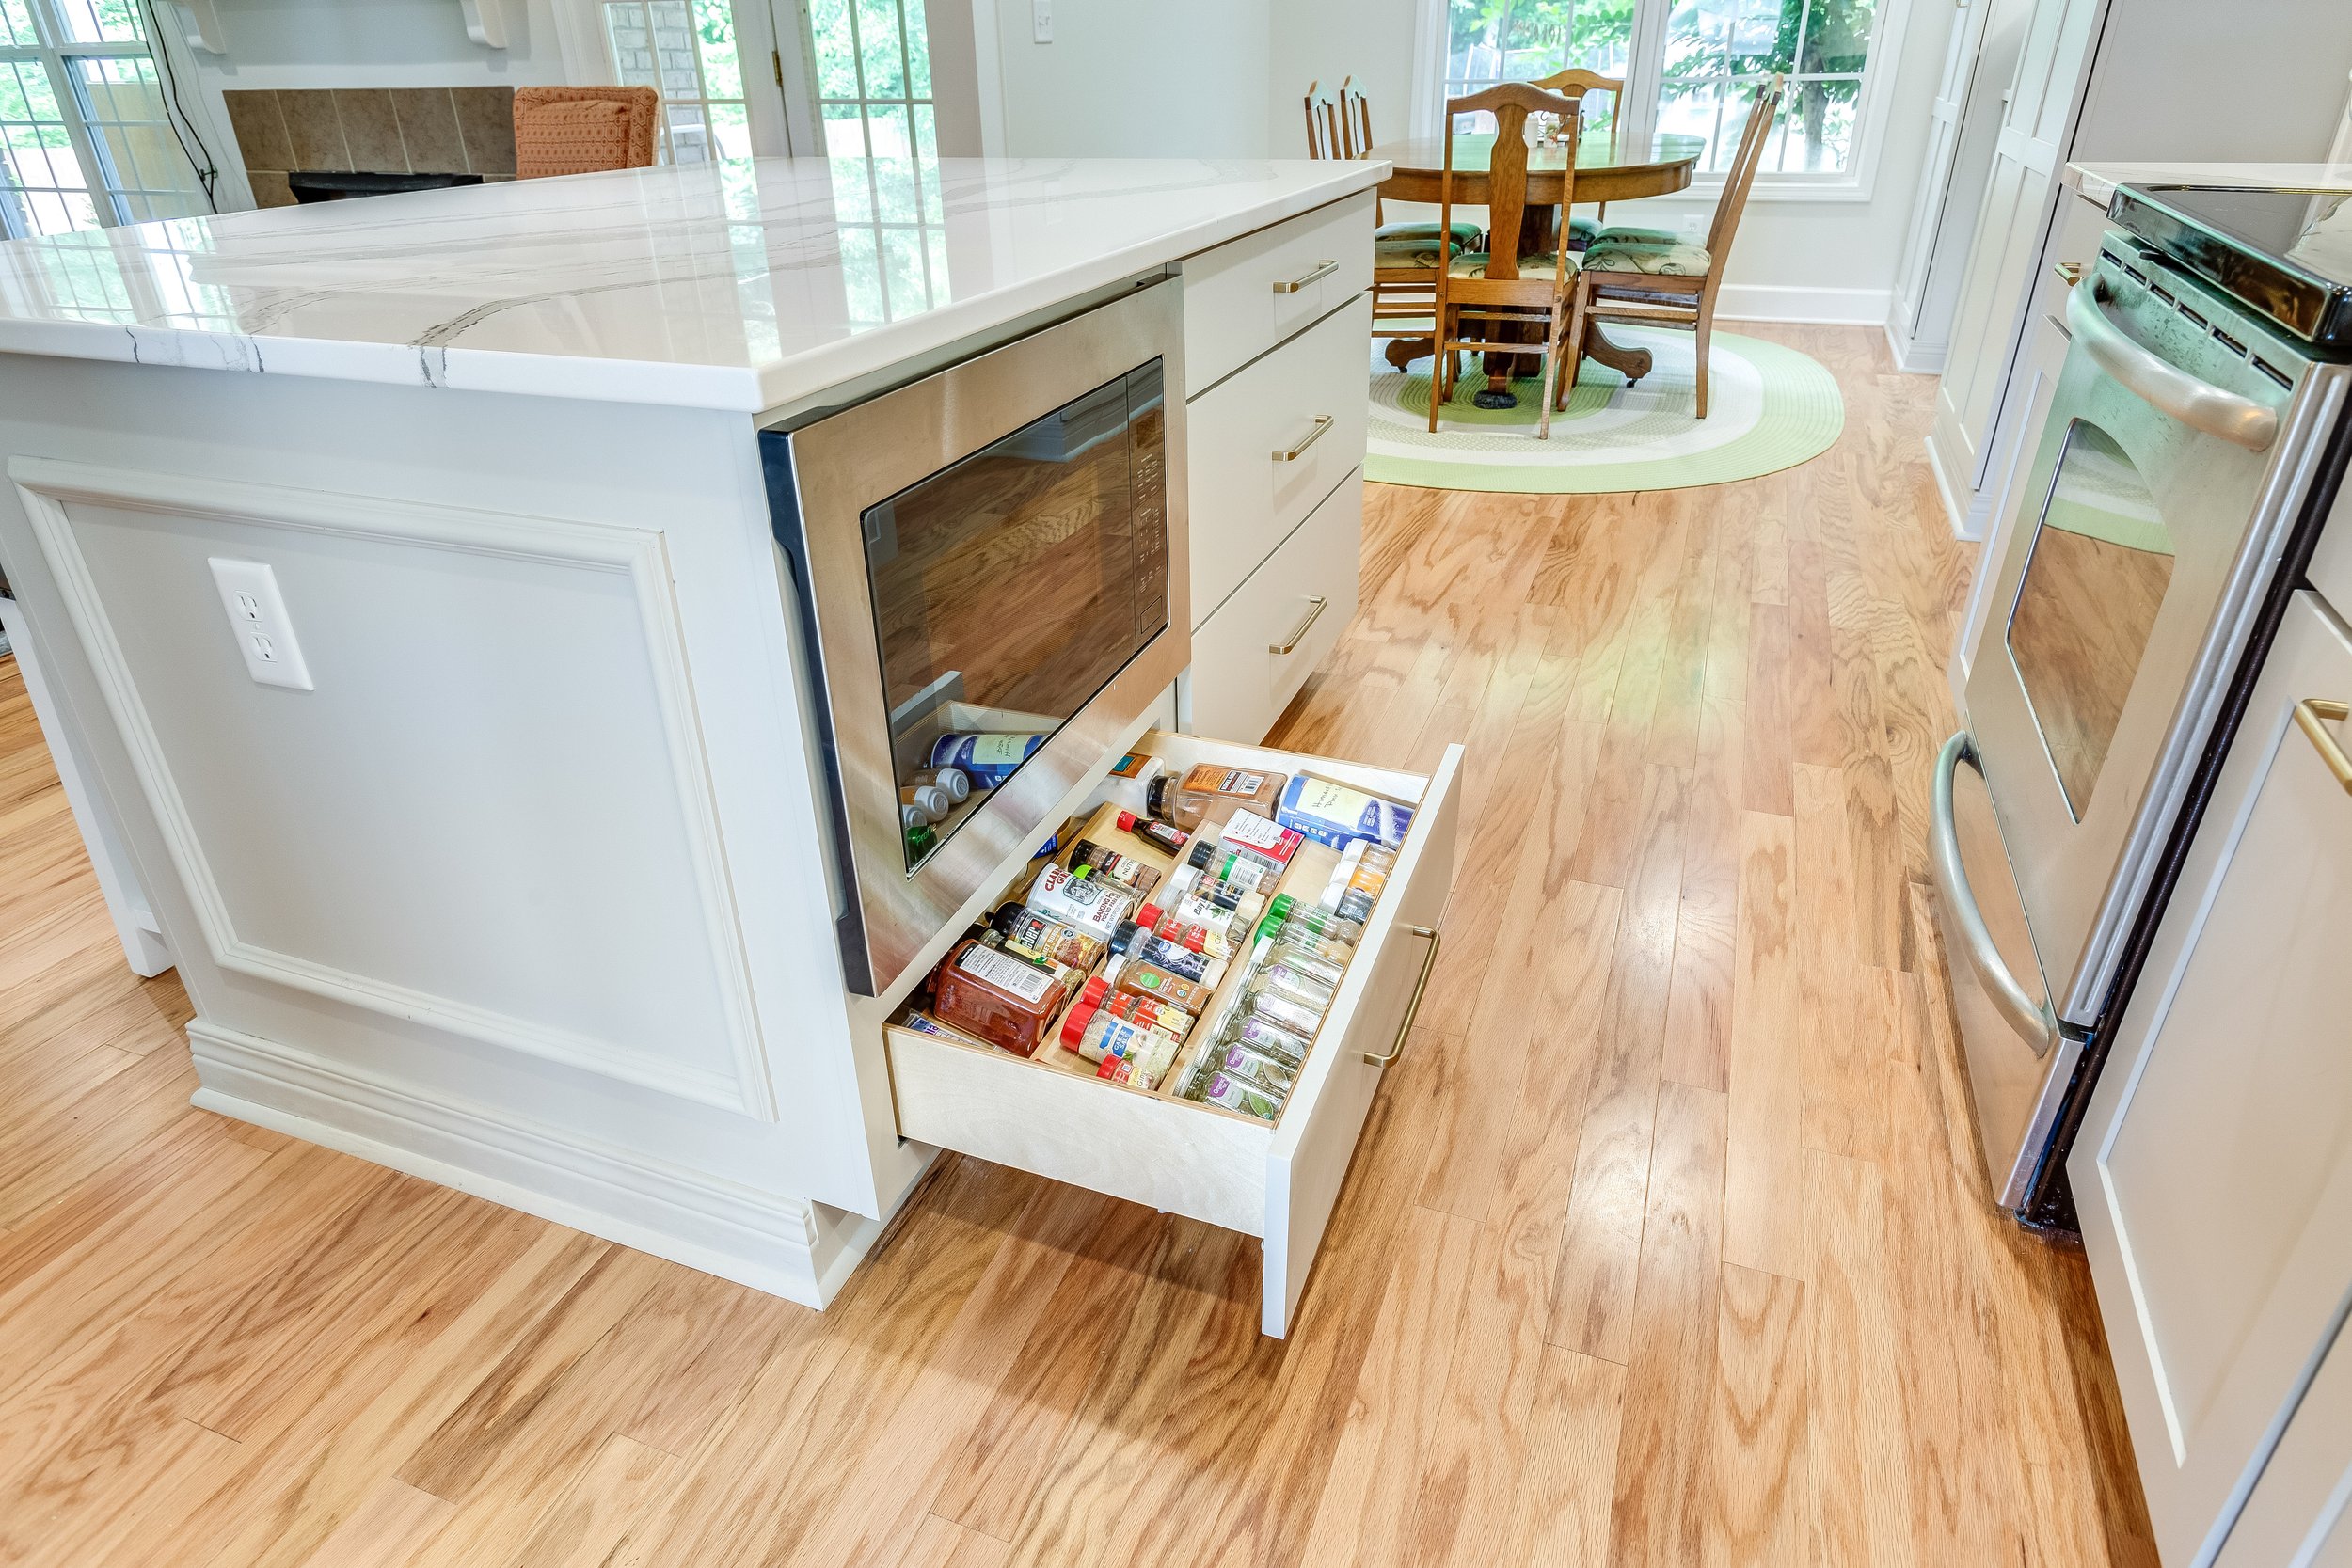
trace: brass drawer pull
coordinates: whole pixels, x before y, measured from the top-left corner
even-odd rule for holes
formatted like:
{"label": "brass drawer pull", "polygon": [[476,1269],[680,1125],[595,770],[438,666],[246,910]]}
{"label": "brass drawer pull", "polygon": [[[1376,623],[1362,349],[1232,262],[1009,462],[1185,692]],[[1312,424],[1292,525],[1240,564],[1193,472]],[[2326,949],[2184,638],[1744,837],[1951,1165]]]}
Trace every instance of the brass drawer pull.
{"label": "brass drawer pull", "polygon": [[1312,430],[1295,445],[1286,450],[1275,450],[1269,454],[1272,460],[1279,463],[1288,463],[1296,461],[1334,426],[1334,416],[1320,416],[1315,419]]}
{"label": "brass drawer pull", "polygon": [[1288,655],[1297,647],[1328,603],[1326,596],[1317,595],[1309,597],[1310,611],[1284,643],[1269,644],[1269,651],[1276,655]]}
{"label": "brass drawer pull", "polygon": [[2324,721],[2341,721],[2352,716],[2352,705],[2344,702],[2308,697],[2296,704],[2294,712],[2296,722],[2314,747],[2333,777],[2347,793],[2352,793],[2352,762],[2333,735],[2324,727]]}
{"label": "brass drawer pull", "polygon": [[1429,948],[1391,1051],[1383,1056],[1364,1052],[1362,1058],[1367,1065],[1389,1066],[1400,1057],[1406,1037],[1414,1022],[1441,946],[1439,930],[1430,927],[1412,925],[1406,927],[1408,933],[1428,939]]}
{"label": "brass drawer pull", "polygon": [[1316,266],[1299,277],[1287,281],[1277,281],[1272,286],[1274,293],[1285,294],[1298,293],[1318,280],[1335,272],[1340,263],[1337,259],[1321,261]]}
{"label": "brass drawer pull", "polygon": [[2053,263],[2053,273],[2070,288],[2079,285],[2085,275],[2087,268],[2086,263],[2079,261],[2060,261]]}

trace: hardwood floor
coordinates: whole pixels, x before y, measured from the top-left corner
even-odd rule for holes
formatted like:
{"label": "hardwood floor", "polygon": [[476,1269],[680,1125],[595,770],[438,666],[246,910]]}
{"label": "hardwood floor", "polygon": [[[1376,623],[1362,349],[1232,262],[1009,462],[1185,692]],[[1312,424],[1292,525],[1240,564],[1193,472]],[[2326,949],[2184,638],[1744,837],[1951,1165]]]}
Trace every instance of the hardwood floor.
{"label": "hardwood floor", "polygon": [[0,1562],[89,1564],[1116,1564],[2094,1565],[2154,1562],[2082,1258],[2024,1237],[1986,1210],[1925,895],[1922,819],[1931,754],[1952,720],[1940,669],[1965,577],[1920,457],[1931,382],[1890,374],[1875,331],[1772,328],[1835,369],[1850,405],[1840,443],[1800,469],[1725,487],[1623,497],[1529,498],[1372,489],[1362,612],[1276,739],[1400,767],[1468,742],[1463,842],[1442,958],[1406,1055],[1384,1087],[1293,1338],[1261,1338],[1253,1241],[971,1161],[946,1160],[830,1311],[821,1315],[453,1193],[192,1110],[180,988],[126,974],[11,664],[0,664]]}

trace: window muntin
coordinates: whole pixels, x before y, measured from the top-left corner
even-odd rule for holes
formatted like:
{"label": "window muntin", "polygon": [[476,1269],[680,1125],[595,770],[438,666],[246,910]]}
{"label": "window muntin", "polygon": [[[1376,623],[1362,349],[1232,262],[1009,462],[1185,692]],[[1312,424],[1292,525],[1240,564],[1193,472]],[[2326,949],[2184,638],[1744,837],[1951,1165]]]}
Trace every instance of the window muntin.
{"label": "window muntin", "polygon": [[851,322],[877,325],[946,304],[949,295],[934,107],[923,0],[809,0],[806,14],[826,155],[833,161],[834,197]]}

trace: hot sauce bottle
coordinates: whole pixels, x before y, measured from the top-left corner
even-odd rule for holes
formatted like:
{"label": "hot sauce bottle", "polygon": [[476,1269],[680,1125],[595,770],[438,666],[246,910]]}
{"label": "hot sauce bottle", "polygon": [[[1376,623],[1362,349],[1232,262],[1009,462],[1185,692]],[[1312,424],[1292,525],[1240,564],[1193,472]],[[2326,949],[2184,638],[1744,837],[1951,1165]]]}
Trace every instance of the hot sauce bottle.
{"label": "hot sauce bottle", "polygon": [[933,975],[932,1012],[941,1020],[966,1034],[1024,1055],[1032,1054],[1068,997],[1068,987],[1054,973],[968,938],[958,943]]}

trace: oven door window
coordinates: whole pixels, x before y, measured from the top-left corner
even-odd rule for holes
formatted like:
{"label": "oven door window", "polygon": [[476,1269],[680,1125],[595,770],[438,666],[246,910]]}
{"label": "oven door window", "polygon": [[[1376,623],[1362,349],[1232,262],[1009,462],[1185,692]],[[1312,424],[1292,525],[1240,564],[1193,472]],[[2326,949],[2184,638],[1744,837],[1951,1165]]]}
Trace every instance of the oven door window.
{"label": "oven door window", "polygon": [[2071,422],[2008,626],[2006,642],[2073,816],[2079,821],[2088,806],[2172,576],[2175,553],[2159,508],[2138,470],[2117,442],[2097,425],[2080,420]]}
{"label": "oven door window", "polygon": [[1079,398],[863,513],[863,532],[910,874],[1168,624],[1164,402],[1162,365],[1157,360]]}

